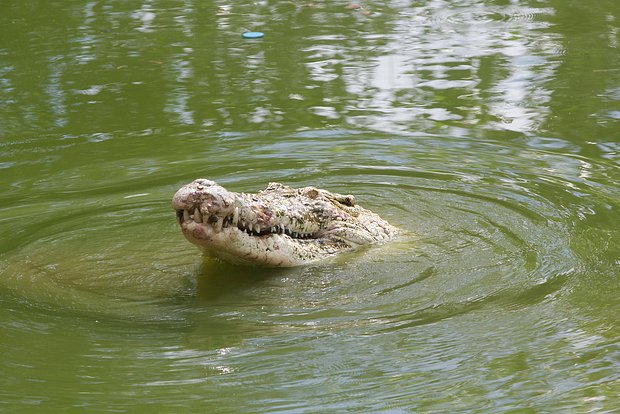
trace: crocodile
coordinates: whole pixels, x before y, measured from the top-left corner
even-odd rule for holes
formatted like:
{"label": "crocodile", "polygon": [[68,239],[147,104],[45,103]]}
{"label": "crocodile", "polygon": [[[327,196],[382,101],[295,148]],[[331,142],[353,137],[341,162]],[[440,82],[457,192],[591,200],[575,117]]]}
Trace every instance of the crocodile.
{"label": "crocodile", "polygon": [[172,205],[184,235],[190,242],[200,247],[207,256],[213,256],[230,263],[266,267],[290,267],[308,264],[363,245],[389,240],[399,233],[398,229],[372,212],[357,205],[354,196],[339,194],[313,187],[294,188],[278,183],[270,183],[265,190],[252,194],[232,192],[208,179],[198,179],[179,189],[173,197]]}

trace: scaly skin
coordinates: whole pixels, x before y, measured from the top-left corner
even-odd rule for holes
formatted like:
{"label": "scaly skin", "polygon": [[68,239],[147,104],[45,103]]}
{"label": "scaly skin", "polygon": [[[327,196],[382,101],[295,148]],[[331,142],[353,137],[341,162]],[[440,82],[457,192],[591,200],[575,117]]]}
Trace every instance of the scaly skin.
{"label": "scaly skin", "polygon": [[272,183],[264,190],[256,194],[230,192],[213,181],[199,179],[182,187],[173,197],[172,205],[175,210],[184,235],[191,242],[197,245],[207,254],[232,263],[257,266],[288,267],[307,264],[359,246],[390,239],[398,233],[398,229],[388,223],[372,212],[356,205],[352,195],[342,195],[311,187],[295,189],[278,183]]}

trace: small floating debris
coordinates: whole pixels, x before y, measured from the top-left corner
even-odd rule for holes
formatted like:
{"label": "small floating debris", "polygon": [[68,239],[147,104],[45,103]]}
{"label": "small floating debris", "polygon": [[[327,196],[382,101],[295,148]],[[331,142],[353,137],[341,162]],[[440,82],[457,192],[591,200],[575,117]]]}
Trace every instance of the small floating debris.
{"label": "small floating debris", "polygon": [[256,39],[264,37],[264,33],[262,32],[258,32],[244,32],[242,35],[243,38],[250,39]]}

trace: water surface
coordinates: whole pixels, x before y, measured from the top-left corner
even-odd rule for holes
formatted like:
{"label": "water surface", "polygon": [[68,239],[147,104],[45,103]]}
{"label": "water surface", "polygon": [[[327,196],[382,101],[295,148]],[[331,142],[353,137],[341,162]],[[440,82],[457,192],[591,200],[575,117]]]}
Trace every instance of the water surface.
{"label": "water surface", "polygon": [[[620,103],[619,4],[610,0],[587,4],[570,1],[393,1],[382,4],[335,2],[214,2],[148,1],[43,2],[6,5],[0,17],[0,235],[0,411],[17,412],[238,412],[615,412],[620,409],[619,287]],[[391,243],[359,250],[322,263],[294,269],[264,270],[230,266],[206,259],[182,237],[169,202],[178,187],[200,176],[214,180],[234,191],[258,191],[272,181],[354,194],[360,203],[404,230],[404,236]],[[242,39],[245,29],[266,32],[262,41]]]}

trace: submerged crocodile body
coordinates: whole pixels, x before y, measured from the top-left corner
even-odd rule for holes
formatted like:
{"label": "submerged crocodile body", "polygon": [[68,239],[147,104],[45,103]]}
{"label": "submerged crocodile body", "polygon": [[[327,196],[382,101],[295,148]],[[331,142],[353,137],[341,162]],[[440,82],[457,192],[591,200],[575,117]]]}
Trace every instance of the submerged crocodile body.
{"label": "submerged crocodile body", "polygon": [[199,179],[182,187],[173,197],[172,205],[175,210],[184,235],[191,242],[197,245],[207,254],[231,263],[275,267],[289,267],[307,264],[362,245],[388,240],[398,233],[398,229],[387,222],[374,213],[356,205],[354,196],[337,194],[313,187],[293,188],[277,183],[272,183],[264,190],[256,194],[248,194],[231,192],[214,182],[206,179]]}

